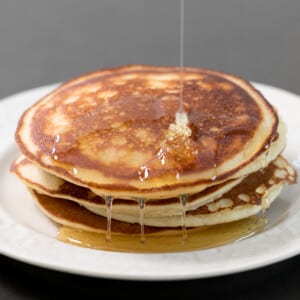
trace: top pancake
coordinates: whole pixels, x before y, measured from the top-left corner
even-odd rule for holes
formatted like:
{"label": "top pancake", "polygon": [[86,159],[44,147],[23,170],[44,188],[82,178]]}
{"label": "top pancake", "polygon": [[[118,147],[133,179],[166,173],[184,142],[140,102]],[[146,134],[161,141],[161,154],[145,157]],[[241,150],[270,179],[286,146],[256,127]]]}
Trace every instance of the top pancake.
{"label": "top pancake", "polygon": [[179,109],[180,81],[179,68],[133,65],[97,71],[93,73],[83,75],[62,85],[36,103],[25,112],[19,122],[16,132],[16,141],[21,152],[29,159],[49,172],[82,186],[87,186],[99,194],[132,199],[143,197],[154,199],[159,198],[167,198],[185,193],[194,193],[226,180],[243,176],[264,167],[282,151],[285,144],[285,133],[274,109],[260,93],[249,83],[235,76],[205,69],[193,68],[184,68],[183,81],[183,92],[184,108],[187,113],[192,134],[190,138],[167,140],[169,125],[175,122],[175,114]]}

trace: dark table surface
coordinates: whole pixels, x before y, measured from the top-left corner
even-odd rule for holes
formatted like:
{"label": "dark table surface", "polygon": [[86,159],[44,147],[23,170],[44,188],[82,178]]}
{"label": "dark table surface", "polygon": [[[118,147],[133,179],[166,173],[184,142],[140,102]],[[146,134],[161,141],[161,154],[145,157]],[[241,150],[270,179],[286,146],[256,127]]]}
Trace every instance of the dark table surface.
{"label": "dark table surface", "polygon": [[[12,0],[0,2],[0,98],[31,88],[67,80],[75,76],[100,68],[135,63],[173,65],[179,65],[179,1],[171,0],[84,0]],[[185,0],[185,26],[184,61],[185,65],[206,67],[236,74],[252,81],[260,82],[279,87],[300,94],[300,0]],[[101,298],[105,294],[113,297],[121,293],[132,298],[173,294],[202,297],[208,295],[225,299],[300,299],[300,255],[260,269],[215,278],[156,282],[128,281],[84,277],[41,268],[20,262],[4,256],[0,256],[0,299],[52,299],[64,291],[65,295],[82,297],[92,294]]]}

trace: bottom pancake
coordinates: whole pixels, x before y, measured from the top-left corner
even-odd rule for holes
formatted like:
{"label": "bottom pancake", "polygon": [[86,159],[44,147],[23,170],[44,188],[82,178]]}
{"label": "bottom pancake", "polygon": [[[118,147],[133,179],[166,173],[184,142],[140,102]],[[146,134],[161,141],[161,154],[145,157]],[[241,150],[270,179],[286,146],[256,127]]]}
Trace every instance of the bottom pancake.
{"label": "bottom pancake", "polygon": [[71,201],[40,194],[32,189],[31,191],[39,207],[50,219],[64,226],[60,226],[57,233],[58,240],[78,246],[104,250],[123,252],[159,253],[197,250],[215,247],[246,238],[262,231],[267,223],[267,220],[263,217],[250,217],[237,221],[211,226],[204,226],[193,228],[186,228],[180,227],[174,228],[143,226],[137,223],[133,224],[114,220],[111,220],[111,228],[109,234],[109,240],[107,233],[107,219],[98,215],[93,214],[76,203]]}
{"label": "bottom pancake", "polygon": [[[37,191],[29,189],[31,192],[38,206],[42,212],[55,222],[59,224],[83,230],[100,233],[106,233],[107,227],[107,218],[102,216],[97,215],[89,211],[75,202],[68,200],[59,198],[51,197],[47,195],[38,193]],[[111,220],[111,232],[117,234],[140,234],[141,230],[139,224],[133,223],[129,223],[115,220]],[[145,226],[145,233],[154,233],[171,230],[171,228],[164,228]]]}

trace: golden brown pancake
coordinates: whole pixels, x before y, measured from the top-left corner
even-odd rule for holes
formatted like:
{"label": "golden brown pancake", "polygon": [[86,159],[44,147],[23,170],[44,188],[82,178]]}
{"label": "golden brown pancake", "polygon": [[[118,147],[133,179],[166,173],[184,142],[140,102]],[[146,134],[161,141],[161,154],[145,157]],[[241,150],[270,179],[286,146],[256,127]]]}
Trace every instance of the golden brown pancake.
{"label": "golden brown pancake", "polygon": [[[247,177],[239,184],[223,195],[219,198],[212,202],[192,210],[186,212],[185,223],[187,227],[195,227],[207,225],[214,225],[238,220],[246,218],[256,214],[262,210],[266,210],[277,197],[284,185],[288,183],[293,184],[296,180],[297,176],[295,171],[284,158],[280,157],[263,170],[255,172]],[[38,193],[32,189],[32,193],[42,211],[57,223],[85,230],[105,233],[107,226],[106,216],[97,215],[76,203],[65,199],[52,197]],[[181,229],[181,215],[154,218],[152,215],[149,219],[145,212],[143,221],[145,225],[145,233],[156,233],[170,231],[176,232]],[[134,217],[116,215],[112,212],[112,232],[122,234],[140,234],[139,216]]]}
{"label": "golden brown pancake", "polygon": [[[41,193],[54,197],[72,200],[82,205],[86,205],[104,210],[106,209],[105,199],[86,187],[79,186],[65,180],[45,171],[34,164],[23,156],[19,156],[11,165],[11,172],[15,174],[22,182],[31,188]],[[212,186],[204,190],[189,196],[186,203],[186,209],[191,210],[210,202],[216,199],[223,194],[228,191],[244,179],[242,177],[234,180],[229,180],[218,185]],[[152,215],[157,216],[166,216],[181,213],[182,209],[177,197],[155,200],[147,199],[147,207],[145,208],[145,212],[148,216]],[[136,202],[131,200],[114,198],[113,203],[114,201],[114,212],[117,213],[131,215],[136,215],[140,212]]]}
{"label": "golden brown pancake", "polygon": [[78,77],[62,85],[36,103],[23,114],[16,131],[16,141],[20,150],[27,158],[48,172],[75,184],[91,189],[98,195],[108,195],[123,199],[136,199],[142,197],[149,199],[169,198],[184,194],[195,194],[210,186],[247,175],[265,167],[281,153],[285,145],[285,130],[274,109],[263,96],[249,83],[236,76],[206,69],[184,67],[183,86],[184,108],[188,116],[192,136],[184,141],[167,139],[170,124],[174,123],[178,104],[180,85],[179,69],[175,67],[165,67],[133,65],[98,71]]}

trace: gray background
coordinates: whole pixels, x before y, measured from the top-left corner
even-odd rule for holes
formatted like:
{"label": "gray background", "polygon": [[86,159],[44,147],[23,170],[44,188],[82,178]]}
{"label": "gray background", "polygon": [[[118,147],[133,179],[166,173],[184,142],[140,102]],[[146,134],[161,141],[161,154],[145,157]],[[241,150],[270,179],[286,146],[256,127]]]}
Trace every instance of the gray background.
{"label": "gray background", "polygon": [[[0,5],[0,98],[31,88],[68,80],[75,76],[100,68],[134,63],[172,65],[179,65],[179,0],[13,0],[1,0]],[[185,0],[185,50],[184,61],[186,65],[210,68],[233,73],[252,81],[256,81],[276,86],[300,94],[299,76],[300,70],[300,0]],[[132,299],[176,294],[185,300],[189,296],[201,298],[207,294],[213,299],[300,299],[300,256],[257,270],[215,278],[173,282],[137,282],[96,279],[66,274],[32,266],[0,255],[0,299],[57,299],[58,295],[66,294],[70,299],[77,298],[85,299],[92,294],[98,298],[106,295],[114,299],[119,293]]]}
{"label": "gray background", "polygon": [[[14,93],[38,86],[67,80],[74,76],[100,68],[135,63],[174,65],[179,65],[179,31],[180,27],[179,0],[5,0],[0,2],[0,98]],[[237,74],[249,80],[257,81],[277,86],[300,94],[299,76],[300,72],[300,0],[185,0],[185,25],[184,64],[192,66],[198,66],[216,69]]]}

